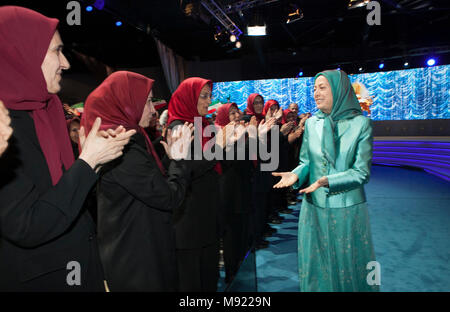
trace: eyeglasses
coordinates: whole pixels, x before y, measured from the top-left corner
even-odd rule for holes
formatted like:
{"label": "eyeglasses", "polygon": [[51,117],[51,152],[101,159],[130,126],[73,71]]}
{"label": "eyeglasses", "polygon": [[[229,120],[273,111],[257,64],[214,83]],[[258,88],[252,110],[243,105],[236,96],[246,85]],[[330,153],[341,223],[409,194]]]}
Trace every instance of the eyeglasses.
{"label": "eyeglasses", "polygon": [[203,99],[207,99],[208,98],[213,99],[213,95],[211,94],[202,94],[202,93],[198,96]]}

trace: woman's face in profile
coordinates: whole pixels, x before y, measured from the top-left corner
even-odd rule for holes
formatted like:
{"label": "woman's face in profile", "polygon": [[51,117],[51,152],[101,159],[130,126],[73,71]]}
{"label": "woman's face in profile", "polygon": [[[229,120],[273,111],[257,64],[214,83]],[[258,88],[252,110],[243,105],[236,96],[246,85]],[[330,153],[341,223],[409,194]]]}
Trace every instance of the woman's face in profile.
{"label": "woman's face in profile", "polygon": [[321,75],[316,79],[314,87],[314,97],[316,104],[317,108],[323,112],[323,113],[330,114],[332,110],[333,101],[333,97],[330,84],[329,83],[325,76]]}
{"label": "woman's face in profile", "polygon": [[264,106],[263,100],[261,96],[256,96],[253,103],[254,112],[257,114],[261,114],[263,110],[263,104]]}
{"label": "woman's face in profile", "polygon": [[146,128],[149,127],[151,121],[153,116],[156,112],[156,111],[152,102],[151,99],[153,96],[152,90],[151,92],[150,90],[146,103],[144,107],[143,113],[140,121],[139,124],[142,128]]}
{"label": "woman's face in profile", "polygon": [[208,83],[202,89],[199,96],[197,105],[197,109],[200,116],[204,116],[208,114],[208,108],[211,103],[211,89]]}

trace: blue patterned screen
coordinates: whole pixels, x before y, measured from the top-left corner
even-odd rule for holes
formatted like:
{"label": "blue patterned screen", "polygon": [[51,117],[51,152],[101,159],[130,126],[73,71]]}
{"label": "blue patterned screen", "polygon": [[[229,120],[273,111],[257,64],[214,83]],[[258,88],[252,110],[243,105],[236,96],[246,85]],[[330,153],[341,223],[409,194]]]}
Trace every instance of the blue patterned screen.
{"label": "blue patterned screen", "polygon": [[[370,107],[372,120],[403,120],[426,119],[450,119],[450,65],[384,72],[350,75],[351,83],[359,81],[368,89],[370,95],[375,96],[373,103]],[[314,114],[317,111],[313,97],[314,78],[309,76],[304,78],[292,78],[248,81],[216,82],[213,88],[214,99],[224,103],[229,99],[232,102],[236,102],[242,111],[246,106],[246,98],[252,93],[258,93],[262,95],[265,101],[272,99],[277,100],[283,108],[287,108],[289,104],[294,102],[298,104],[300,112],[310,112]]]}

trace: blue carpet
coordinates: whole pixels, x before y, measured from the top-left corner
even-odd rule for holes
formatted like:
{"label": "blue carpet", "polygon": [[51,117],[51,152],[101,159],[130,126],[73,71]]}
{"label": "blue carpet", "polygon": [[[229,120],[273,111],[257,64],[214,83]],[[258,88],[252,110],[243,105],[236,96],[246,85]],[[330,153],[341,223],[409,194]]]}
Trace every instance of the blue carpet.
{"label": "blue carpet", "polygon": [[[407,292],[418,291],[450,291],[450,183],[422,171],[397,167],[373,166],[371,180],[366,186],[372,234],[377,259],[381,267],[381,291],[388,292],[403,291]],[[256,252],[257,291],[282,292],[299,290],[297,264],[297,226],[300,204],[291,207],[295,212],[282,215],[285,219],[281,225],[271,225],[279,231],[267,240],[271,242],[268,248]]]}

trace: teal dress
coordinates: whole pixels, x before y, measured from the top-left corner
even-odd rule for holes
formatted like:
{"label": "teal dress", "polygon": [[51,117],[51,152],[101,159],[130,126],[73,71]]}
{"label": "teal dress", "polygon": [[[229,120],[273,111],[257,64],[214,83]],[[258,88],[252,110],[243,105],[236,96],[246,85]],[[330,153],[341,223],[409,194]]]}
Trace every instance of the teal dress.
{"label": "teal dress", "polygon": [[[367,278],[371,270],[367,269],[368,262],[376,261],[372,244],[367,204],[363,185],[369,181],[372,153],[372,129],[370,119],[359,114],[357,110],[353,110],[343,118],[332,120],[331,132],[333,145],[331,151],[323,143],[327,141],[328,127],[326,118],[333,114],[318,114],[306,121],[299,166],[292,171],[300,178],[294,187],[298,188],[305,183],[312,184],[323,176],[327,176],[330,187],[321,187],[311,193],[304,196],[300,213],[298,235],[298,256],[300,291],[379,291],[379,285],[369,285]],[[332,86],[334,100],[340,100],[335,91]],[[333,112],[340,106],[333,104]]]}

